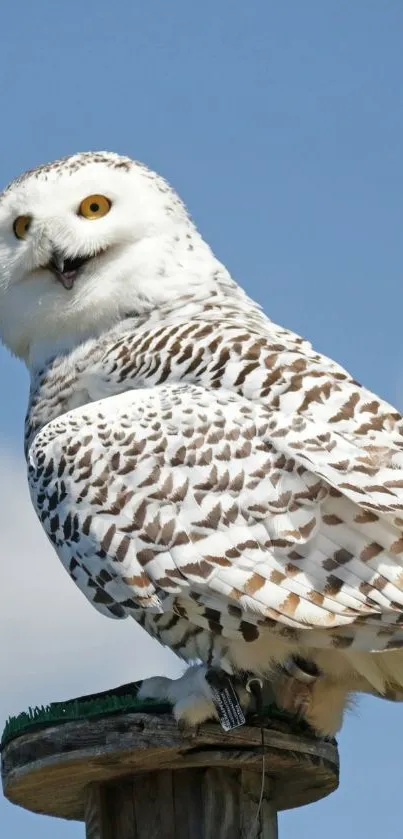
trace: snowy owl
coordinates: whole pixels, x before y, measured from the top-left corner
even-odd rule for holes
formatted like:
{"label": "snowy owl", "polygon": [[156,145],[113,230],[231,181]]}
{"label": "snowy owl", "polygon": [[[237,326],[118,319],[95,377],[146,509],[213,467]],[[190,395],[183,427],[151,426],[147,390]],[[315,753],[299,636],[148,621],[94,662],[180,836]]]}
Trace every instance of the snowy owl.
{"label": "snowy owl", "polygon": [[[361,386],[337,364],[315,351],[305,339],[271,322],[228,273],[199,234],[179,197],[161,177],[133,160],[108,152],[87,152],[42,166],[15,179],[0,196],[0,335],[5,346],[28,365],[31,381],[25,440],[29,487],[36,514],[68,573],[96,609],[109,618],[131,618],[191,665],[178,681],[157,677],[143,681],[140,696],[171,700],[176,718],[188,724],[253,710],[253,679],[281,706],[302,715],[315,730],[331,735],[339,728],[351,694],[362,692],[403,700],[403,471],[403,421],[397,410]],[[219,703],[233,690],[230,711]]]}

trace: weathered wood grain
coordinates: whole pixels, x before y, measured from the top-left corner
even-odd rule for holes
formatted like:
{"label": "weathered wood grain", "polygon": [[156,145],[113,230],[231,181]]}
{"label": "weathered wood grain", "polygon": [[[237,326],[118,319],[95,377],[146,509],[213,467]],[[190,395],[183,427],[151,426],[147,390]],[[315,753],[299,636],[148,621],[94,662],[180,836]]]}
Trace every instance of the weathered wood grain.
{"label": "weathered wood grain", "polygon": [[[194,822],[205,824],[205,836],[217,837],[217,821],[225,839],[226,821],[248,819],[247,809],[256,811],[255,798],[248,785],[260,778],[262,759],[259,727],[244,726],[225,734],[217,724],[206,724],[195,730],[180,730],[171,716],[139,713],[126,713],[94,720],[68,722],[23,734],[4,747],[2,758],[3,791],[9,800],[32,811],[70,819],[84,820],[87,805],[87,839],[114,839],[127,836],[151,839],[153,833],[161,839],[170,839],[169,824],[175,821],[177,810],[186,813],[189,825],[182,837],[198,839]],[[265,762],[268,781],[263,802],[266,826],[270,821],[270,812],[313,802],[331,793],[338,785],[338,754],[334,744],[286,730],[282,723],[282,730],[266,728]],[[141,802],[145,800],[150,811],[146,833],[140,825],[138,834],[124,825],[144,819]],[[204,814],[205,800],[210,802],[211,828]],[[162,819],[159,802],[164,799],[166,816]],[[220,791],[225,785],[228,793],[226,804]],[[258,837],[266,839],[265,827]],[[224,808],[234,807],[234,814]]]}
{"label": "weathered wood grain", "polygon": [[[241,831],[240,835],[247,837],[256,822],[256,831],[252,832],[253,839],[277,839],[277,810],[275,804],[275,785],[272,780],[265,774],[265,780],[262,799],[260,809],[259,805],[261,790],[261,773],[246,771],[242,771],[241,796]],[[258,812],[258,819],[255,818]]]}
{"label": "weathered wood grain", "polygon": [[89,788],[86,812],[87,839],[242,839],[277,839],[277,814],[271,797],[273,784],[267,778],[261,807],[259,812],[261,777],[259,772],[213,769],[169,770],[144,775],[123,783]]}

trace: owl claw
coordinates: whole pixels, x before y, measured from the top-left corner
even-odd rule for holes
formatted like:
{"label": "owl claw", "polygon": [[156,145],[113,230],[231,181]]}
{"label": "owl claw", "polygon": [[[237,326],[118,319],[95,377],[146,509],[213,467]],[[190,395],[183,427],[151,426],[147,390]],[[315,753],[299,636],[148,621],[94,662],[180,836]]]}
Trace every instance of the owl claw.
{"label": "owl claw", "polygon": [[272,685],[276,703],[279,707],[296,716],[300,719],[307,719],[312,702],[312,690],[321,674],[314,662],[308,661],[297,656],[293,656],[286,660],[278,670],[273,680]]}

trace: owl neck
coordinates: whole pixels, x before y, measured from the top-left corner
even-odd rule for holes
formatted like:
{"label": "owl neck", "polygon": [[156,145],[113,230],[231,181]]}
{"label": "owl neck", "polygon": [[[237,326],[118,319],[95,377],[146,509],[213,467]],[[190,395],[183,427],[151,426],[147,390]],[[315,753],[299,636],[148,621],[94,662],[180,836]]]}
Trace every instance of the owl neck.
{"label": "owl neck", "polygon": [[67,293],[73,295],[50,317],[46,318],[46,335],[41,328],[40,337],[30,343],[27,364],[32,375],[59,356],[67,356],[88,340],[98,340],[129,317],[136,317],[138,326],[149,322],[154,323],[177,317],[195,317],[208,310],[220,313],[224,305],[229,304],[242,310],[247,300],[245,293],[233,280],[196,231],[189,233],[189,228],[180,234],[151,237],[125,248],[123,252],[115,254],[110,270],[107,266],[104,273]]}
{"label": "owl neck", "polygon": [[139,312],[137,308],[129,306],[109,323],[98,323],[96,327],[84,332],[71,333],[55,338],[39,341],[32,345],[27,365],[33,382],[57,361],[72,365],[82,352],[86,354],[90,347],[97,347],[100,353],[106,345],[119,339],[120,335],[129,329],[134,331],[157,327],[161,324],[176,323],[186,321],[190,323],[193,319],[220,320],[229,318],[241,323],[246,309],[259,320],[267,320],[260,307],[248,298],[241,288],[224,283],[213,290],[201,286],[193,291],[187,290],[177,294],[172,301],[164,301],[159,305]]}

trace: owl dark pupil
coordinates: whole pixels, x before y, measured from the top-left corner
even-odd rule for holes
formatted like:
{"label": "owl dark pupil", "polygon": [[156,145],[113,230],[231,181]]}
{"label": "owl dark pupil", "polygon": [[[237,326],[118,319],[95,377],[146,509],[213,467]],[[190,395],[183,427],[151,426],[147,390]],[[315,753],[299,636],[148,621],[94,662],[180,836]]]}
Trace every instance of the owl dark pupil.
{"label": "owl dark pupil", "polygon": [[95,213],[96,212],[99,210],[99,205],[96,203],[91,203],[90,208],[91,211]]}

